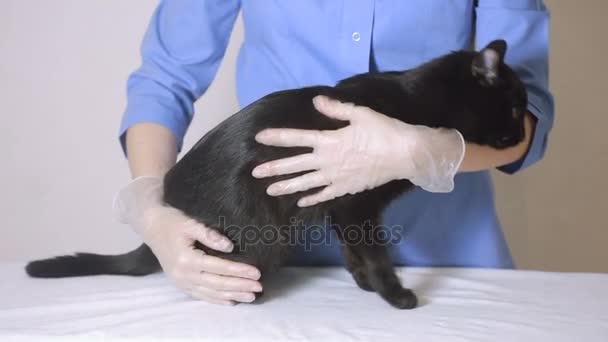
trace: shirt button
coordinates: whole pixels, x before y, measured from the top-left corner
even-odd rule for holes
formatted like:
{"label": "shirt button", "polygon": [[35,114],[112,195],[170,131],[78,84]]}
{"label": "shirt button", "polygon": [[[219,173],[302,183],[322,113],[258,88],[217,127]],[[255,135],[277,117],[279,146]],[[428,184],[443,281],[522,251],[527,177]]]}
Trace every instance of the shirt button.
{"label": "shirt button", "polygon": [[359,32],[354,32],[352,35],[352,37],[353,41],[358,42],[359,40],[360,42],[361,36]]}

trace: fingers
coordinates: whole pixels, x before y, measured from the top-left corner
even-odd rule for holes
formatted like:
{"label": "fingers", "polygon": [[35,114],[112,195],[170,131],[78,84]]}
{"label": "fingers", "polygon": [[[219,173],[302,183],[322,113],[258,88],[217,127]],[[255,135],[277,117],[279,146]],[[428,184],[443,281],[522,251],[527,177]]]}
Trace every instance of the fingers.
{"label": "fingers", "polygon": [[219,251],[223,252],[228,253],[232,251],[234,247],[233,243],[226,237],[222,234],[214,229],[210,228],[191,219],[188,223],[189,227],[186,231],[191,238],[198,241],[207,247]]}
{"label": "fingers", "polygon": [[242,292],[248,292],[250,293],[262,291],[262,285],[257,281],[245,278],[225,276],[206,272],[199,273],[198,273],[193,276],[190,282],[196,286],[203,287],[219,291]]}
{"label": "fingers", "polygon": [[225,300],[217,299],[206,294],[200,291],[196,291],[192,290],[189,293],[190,296],[196,299],[206,302],[214,304],[225,305],[229,306],[230,305],[235,305],[236,303],[232,301],[228,300]]}
{"label": "fingers", "polygon": [[312,195],[307,196],[300,199],[296,204],[300,207],[306,207],[315,205],[319,203],[331,200],[344,194],[338,194],[334,186],[328,186],[322,190]]}
{"label": "fingers", "polygon": [[265,145],[270,145],[282,147],[315,147],[321,138],[322,131],[300,129],[278,128],[272,128],[263,130],[256,134],[255,139],[257,142]]}
{"label": "fingers", "polygon": [[[193,297],[205,301],[218,304],[230,305],[236,302],[251,302],[255,300],[255,292],[262,292],[262,285],[257,280],[260,276],[260,272],[255,267],[245,264],[230,261],[206,254],[199,250],[191,250],[178,258],[178,262],[172,272],[168,273],[178,287],[182,288]],[[243,277],[256,278],[254,280]]]}
{"label": "fingers", "polygon": [[200,251],[193,251],[200,255],[192,261],[194,269],[205,272],[221,275],[245,278],[257,280],[261,277],[260,271],[256,268],[250,265],[226,260],[215,256],[207,255]]}
{"label": "fingers", "polygon": [[178,258],[178,266],[168,273],[177,286],[183,289],[193,297],[205,301],[218,304],[229,305],[239,302],[251,302],[255,300],[255,292],[262,292],[262,285],[256,280],[260,278],[260,273],[255,267],[245,264],[230,261],[208,255],[198,250],[192,250]]}
{"label": "fingers", "polygon": [[308,190],[317,187],[328,185],[330,182],[328,178],[320,171],[317,171],[309,173],[296,177],[275,183],[271,185],[267,188],[267,194],[273,196],[285,195]]}
{"label": "fingers", "polygon": [[261,178],[279,175],[287,174],[316,169],[317,167],[317,159],[312,153],[308,153],[272,161],[259,165],[252,171],[252,175],[257,178]]}
{"label": "fingers", "polygon": [[[311,130],[283,128],[271,128],[260,131],[255,137],[255,140],[262,144],[283,147],[316,147],[320,141],[324,138],[323,131]],[[331,99],[325,96],[316,96],[313,100],[313,104],[318,111],[327,116],[336,119],[346,121],[356,119],[360,116],[368,112],[369,108],[356,106],[352,103],[343,103],[339,101]]]}
{"label": "fingers", "polygon": [[191,293],[190,296],[194,298],[208,303],[221,305],[230,306],[234,306],[236,303],[232,301],[223,300],[219,300],[208,296],[203,294],[195,293]]}
{"label": "fingers", "polygon": [[351,103],[343,103],[341,102],[322,95],[320,95],[313,98],[313,103],[316,109],[323,114],[329,117],[340,120],[344,121],[348,121],[352,120],[356,118],[358,113],[363,107],[358,107]]}
{"label": "fingers", "polygon": [[212,300],[217,303],[221,303],[223,304],[233,302],[243,302],[247,303],[255,301],[255,296],[253,293],[245,292],[241,292],[219,291],[203,287],[196,287],[192,289],[191,288],[190,293],[193,297],[202,299],[203,300]]}

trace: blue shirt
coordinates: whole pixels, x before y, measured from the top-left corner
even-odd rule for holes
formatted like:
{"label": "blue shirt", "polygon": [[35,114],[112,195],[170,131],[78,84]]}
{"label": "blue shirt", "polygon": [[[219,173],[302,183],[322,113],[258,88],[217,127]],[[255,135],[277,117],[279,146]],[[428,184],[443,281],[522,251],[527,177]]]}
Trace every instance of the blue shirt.
{"label": "blue shirt", "polygon": [[[339,80],[359,73],[374,71],[404,70],[451,51],[481,46],[496,38],[506,39],[509,46],[506,60],[519,74],[527,86],[530,111],[537,119],[533,140],[526,156],[519,161],[501,168],[504,172],[513,173],[534,163],[543,156],[553,119],[553,99],[548,89],[548,69],[549,15],[542,0],[308,0],[304,1],[284,0],[169,0],[161,1],[152,18],[142,45],[143,64],[128,79],[128,104],[119,132],[124,144],[124,133],[132,125],[143,122],[157,123],[171,129],[180,144],[193,115],[193,104],[205,91],[213,79],[226,49],[229,37],[239,10],[243,13],[245,37],[238,56],[236,73],[239,104],[243,107],[273,91],[315,85],[333,85]],[[496,215],[492,182],[488,171],[456,175],[454,192],[446,194],[429,193],[419,189],[394,201],[383,215],[385,225],[401,227],[402,240],[390,246],[396,265],[442,266],[513,267],[513,262]],[[342,264],[339,247],[333,237],[329,243],[313,245],[308,253],[302,248],[294,255],[293,264]]]}

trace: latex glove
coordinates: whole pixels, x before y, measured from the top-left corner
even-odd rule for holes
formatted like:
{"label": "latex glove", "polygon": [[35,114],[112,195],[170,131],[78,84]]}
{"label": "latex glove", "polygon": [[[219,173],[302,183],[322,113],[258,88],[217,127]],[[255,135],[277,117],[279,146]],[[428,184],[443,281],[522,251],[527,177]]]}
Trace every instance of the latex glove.
{"label": "latex glove", "polygon": [[186,216],[178,209],[163,205],[162,198],[162,179],[158,177],[138,177],[130,183],[117,194],[114,204],[115,211],[122,222],[130,224],[151,249],[159,261],[164,271],[177,287],[193,297],[209,302],[221,304],[233,304],[237,302],[252,302],[255,298],[254,292],[262,291],[261,284],[257,281],[260,277],[260,272],[254,267],[246,264],[234,262],[205,254],[203,251],[194,248],[194,242],[198,241],[208,247],[219,251],[230,252],[233,248],[232,242],[214,229],[209,228]]}
{"label": "latex glove", "polygon": [[341,102],[322,96],[318,96],[313,99],[314,107],[328,117],[351,122],[348,126],[337,130],[320,131],[292,129],[266,129],[256,134],[256,140],[262,144],[287,147],[304,146],[313,148],[314,152],[268,162],[257,166],[251,174],[255,177],[260,178],[311,170],[315,170],[304,175],[272,184],[267,189],[268,194],[274,196],[289,194],[322,186],[326,187],[317,193],[301,198],[298,202],[298,206],[309,206],[348,194],[353,194],[377,187],[395,179],[407,179],[429,192],[449,192],[453,190],[454,184],[453,179],[464,157],[465,145],[463,137],[457,130],[411,125],[374,111],[369,108]]}

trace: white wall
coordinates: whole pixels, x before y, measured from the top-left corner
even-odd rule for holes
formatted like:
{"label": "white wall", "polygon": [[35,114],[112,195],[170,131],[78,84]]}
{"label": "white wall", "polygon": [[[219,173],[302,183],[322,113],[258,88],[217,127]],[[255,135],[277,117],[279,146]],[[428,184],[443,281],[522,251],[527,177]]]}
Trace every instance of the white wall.
{"label": "white wall", "polygon": [[551,87],[556,100],[556,121],[549,143],[548,153],[541,163],[515,177],[496,176],[498,201],[503,223],[517,262],[521,267],[551,270],[587,271],[608,272],[608,171],[608,144],[606,140],[608,124],[606,85],[608,78],[606,59],[608,55],[607,23],[608,1],[602,0],[569,1],[561,0],[544,0],[552,12],[552,26],[550,76]]}
{"label": "white wall", "polygon": [[[0,139],[0,260],[23,260],[75,251],[119,252],[135,246],[140,240],[127,226],[116,223],[112,215],[111,205],[114,192],[129,180],[128,169],[117,140],[118,127],[126,102],[126,76],[139,65],[139,46],[150,16],[157,3],[153,0],[52,0],[1,0],[0,9]],[[237,110],[233,69],[239,42],[242,38],[242,27],[239,21],[225,60],[216,80],[205,96],[197,104],[198,113],[186,139],[185,149],[192,145],[198,136]]]}
{"label": "white wall", "polygon": [[[125,82],[128,75],[139,63],[138,48],[148,20],[157,2],[153,0],[1,0],[0,16],[0,161],[0,260],[25,260],[76,251],[120,252],[135,246],[140,241],[129,228],[114,221],[111,212],[112,198],[116,190],[128,180],[128,171],[116,137],[119,123],[125,104]],[[608,9],[608,3],[601,0],[587,0],[584,8],[571,1],[548,0],[553,12],[552,83],[558,103],[557,119],[549,155],[541,164],[515,177],[497,176],[498,201],[506,232],[518,263],[523,267],[560,270],[608,271],[608,226],[604,215],[608,208],[604,195],[608,187],[605,175],[608,165],[604,132],[608,124],[608,114],[604,108],[606,71],[603,65],[607,50],[604,34],[608,28],[602,16]],[[186,149],[204,132],[237,109],[234,87],[233,71],[237,47],[242,38],[242,27],[239,20],[222,67],[213,85],[196,107],[198,113],[186,139]]]}

